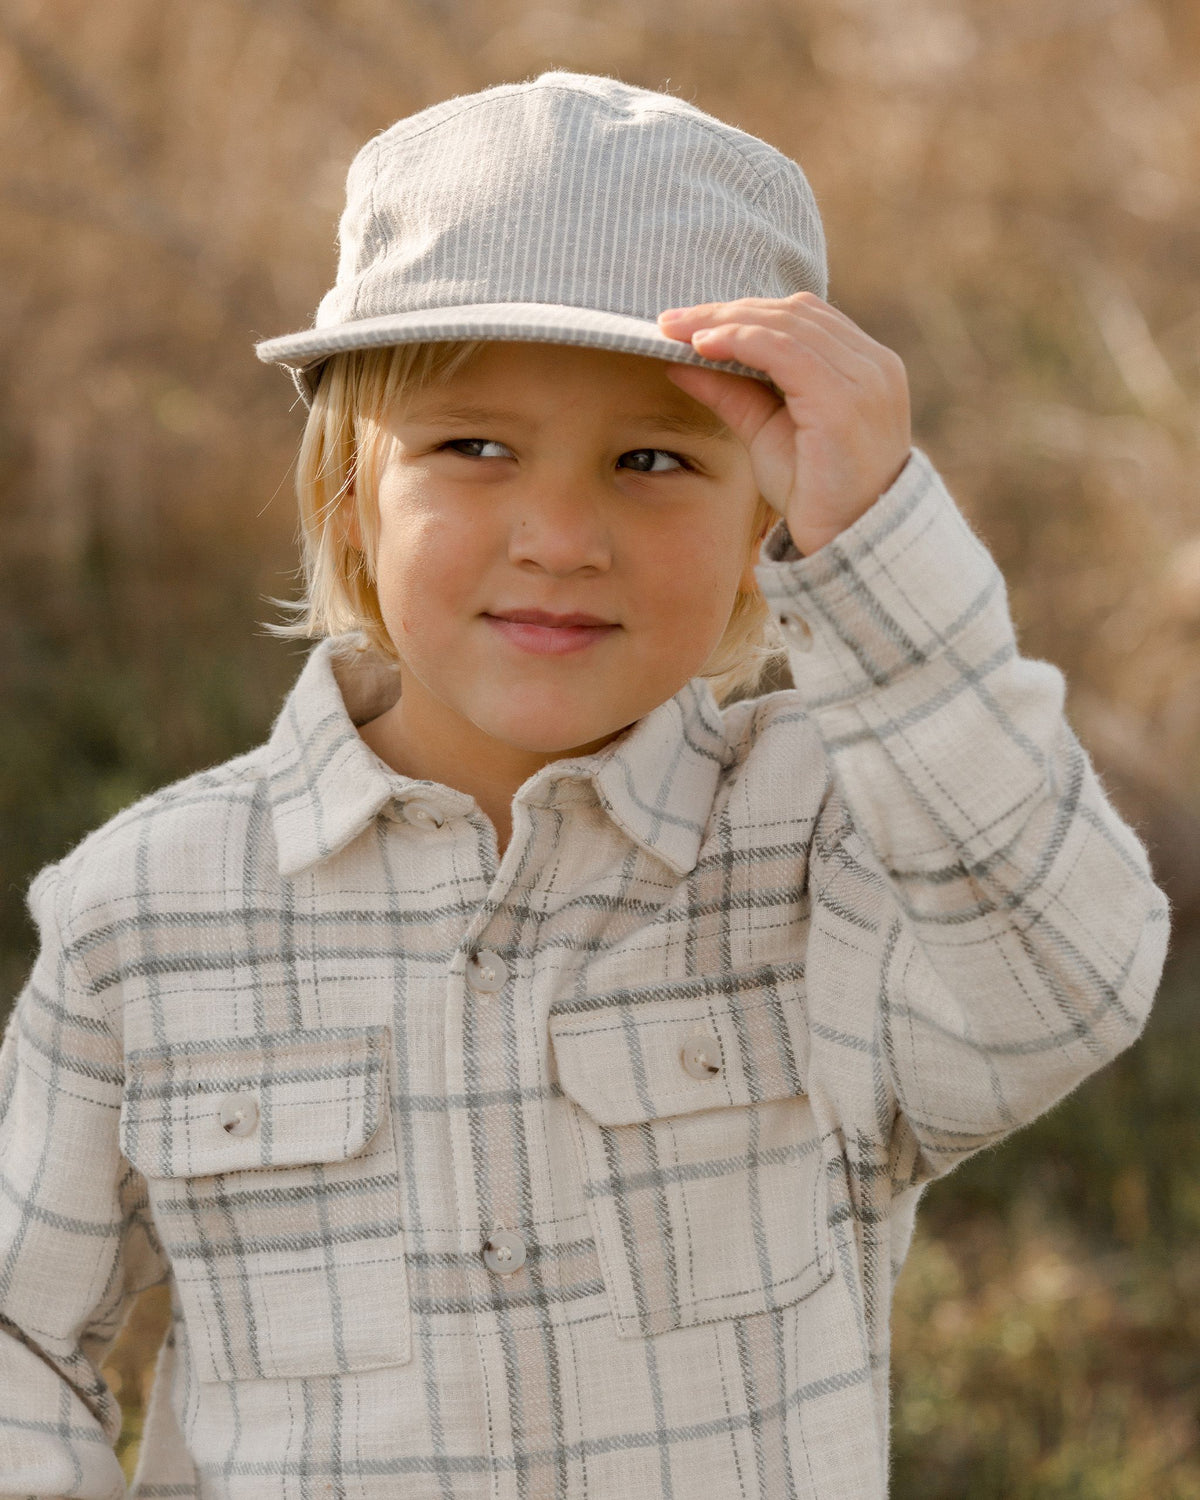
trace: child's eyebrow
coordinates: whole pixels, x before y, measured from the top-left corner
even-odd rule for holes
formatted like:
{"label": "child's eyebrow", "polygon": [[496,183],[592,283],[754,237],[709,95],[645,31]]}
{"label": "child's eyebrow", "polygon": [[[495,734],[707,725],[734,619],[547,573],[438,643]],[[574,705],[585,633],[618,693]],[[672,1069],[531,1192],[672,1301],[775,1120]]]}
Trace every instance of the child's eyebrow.
{"label": "child's eyebrow", "polygon": [[[616,420],[632,426],[638,425],[678,434],[732,440],[733,434],[726,424],[713,413],[701,409],[694,414],[683,413],[639,411],[619,414]],[[431,405],[412,412],[412,419],[423,424],[454,422],[487,424],[491,422],[520,422],[528,419],[526,415],[509,409],[448,403]]]}
{"label": "child's eyebrow", "polygon": [[721,439],[732,439],[734,435],[727,425],[713,413],[702,409],[694,415],[682,413],[656,413],[648,417],[639,414],[631,420],[644,421],[650,426],[685,435],[695,435]]}

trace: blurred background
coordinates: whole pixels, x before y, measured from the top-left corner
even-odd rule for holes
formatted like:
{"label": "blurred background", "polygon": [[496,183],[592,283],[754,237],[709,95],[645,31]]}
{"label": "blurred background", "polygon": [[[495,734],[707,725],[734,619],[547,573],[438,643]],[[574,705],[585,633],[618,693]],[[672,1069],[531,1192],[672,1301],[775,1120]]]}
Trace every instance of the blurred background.
{"label": "blurred background", "polygon": [[[895,1308],[894,1494],[901,1500],[1134,1500],[1200,1496],[1200,501],[1200,5],[1186,0],[449,0],[0,0],[0,313],[6,354],[0,369],[0,1019],[33,958],[23,893],[33,872],[138,795],[263,739],[302,661],[302,648],[265,637],[260,625],[296,586],[291,464],[303,416],[286,377],[254,360],[253,340],[306,326],[334,271],[333,235],[350,156],[373,132],[438,99],[557,67],[606,73],[682,96],[795,155],[812,180],[829,229],[832,300],[908,363],[918,436],[1006,573],[1024,654],[1052,659],[1069,675],[1069,715],[1119,806],[1143,836],[1175,905],[1175,939],[1160,1001],[1143,1042],[1040,1123],[930,1189]],[[128,1412],[123,1457],[133,1464],[147,1372],[164,1323],[160,1296],[139,1303],[106,1368]]]}

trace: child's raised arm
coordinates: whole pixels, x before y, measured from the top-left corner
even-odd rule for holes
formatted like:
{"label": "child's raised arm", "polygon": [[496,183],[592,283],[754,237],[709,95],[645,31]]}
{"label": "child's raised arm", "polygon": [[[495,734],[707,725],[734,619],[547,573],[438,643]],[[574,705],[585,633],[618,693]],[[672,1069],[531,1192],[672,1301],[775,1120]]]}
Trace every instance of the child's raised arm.
{"label": "child's raised arm", "polygon": [[146,1209],[144,1185],[121,1155],[117,1132],[123,1080],[122,1047],[103,1006],[103,991],[87,972],[86,956],[74,951],[59,900],[59,869],[51,866],[33,884],[29,901],[42,938],[39,958],[14,1010],[0,1053],[0,1496],[71,1496],[105,1500],[125,1493],[124,1478],[112,1448],[122,1428],[119,1405],[98,1371],[101,1357],[118,1330],[131,1293],[164,1279],[167,1273]]}
{"label": "child's raised arm", "polygon": [[899,360],[818,299],[806,294],[776,304],[761,298],[693,310],[664,324],[675,337],[712,327],[702,352],[763,368],[783,393],[782,402],[759,382],[681,365],[670,378],[718,412],[747,443],[764,493],[805,543],[799,558],[778,530],[769,540],[758,580],[784,627],[797,688],[819,732],[832,769],[832,788],[814,837],[809,876],[812,911],[807,956],[814,1106],[834,1119],[875,1120],[877,1129],[845,1144],[852,1156],[872,1155],[852,1177],[894,1192],[946,1170],[965,1155],[1031,1119],[1137,1037],[1148,1012],[1166,952],[1169,912],[1139,841],[1113,810],[1064,714],[1064,680],[1057,668],[1019,655],[1001,573],[922,454],[908,451],[907,384]]}

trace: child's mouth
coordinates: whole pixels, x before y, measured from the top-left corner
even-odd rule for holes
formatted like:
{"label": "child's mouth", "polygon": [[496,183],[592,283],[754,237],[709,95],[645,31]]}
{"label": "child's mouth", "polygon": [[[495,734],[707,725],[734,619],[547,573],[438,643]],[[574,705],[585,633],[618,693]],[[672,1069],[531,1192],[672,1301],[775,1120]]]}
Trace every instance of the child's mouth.
{"label": "child's mouth", "polygon": [[519,650],[536,655],[558,655],[576,652],[596,643],[621,627],[596,617],[580,614],[556,616],[538,610],[513,610],[502,615],[484,614],[484,618],[490,627]]}

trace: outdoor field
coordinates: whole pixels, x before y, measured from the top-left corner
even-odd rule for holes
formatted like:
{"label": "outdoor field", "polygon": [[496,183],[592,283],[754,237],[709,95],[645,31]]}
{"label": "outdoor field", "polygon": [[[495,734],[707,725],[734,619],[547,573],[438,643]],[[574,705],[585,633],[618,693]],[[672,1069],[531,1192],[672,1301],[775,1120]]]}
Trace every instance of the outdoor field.
{"label": "outdoor field", "polygon": [[[917,438],[1005,572],[1023,653],[1055,662],[1068,676],[1067,712],[1116,803],[1141,834],[1174,904],[1174,942],[1157,1007],[1142,1042],[1035,1125],[929,1188],[894,1310],[893,1493],[897,1500],[1200,1500],[1200,6],[1183,0],[611,0],[109,0],[0,0],[0,314],[6,334],[0,387],[0,1021],[34,956],[23,893],[35,872],[136,797],[264,739],[305,654],[262,630],[297,588],[291,472],[303,414],[287,378],[254,359],[253,341],[306,326],[335,269],[334,231],[350,156],[376,130],[439,99],[560,66],[673,92],[770,141],[805,166],[827,222],[833,302],[907,362]],[[161,1290],[138,1302],[104,1369],[127,1413],[122,1455],[130,1475],[164,1310]]]}

